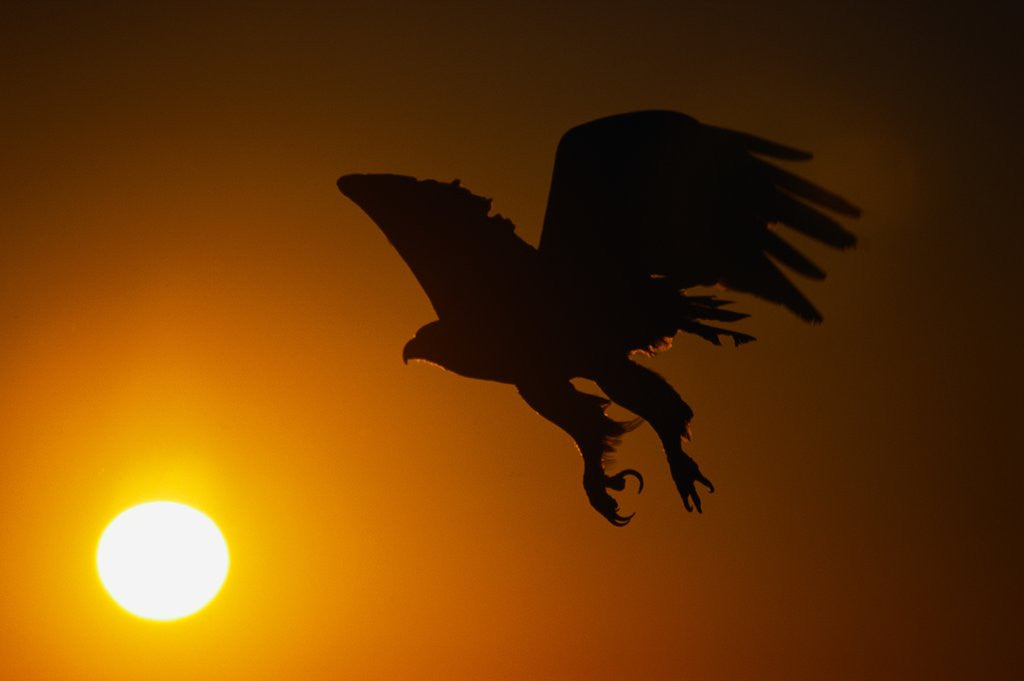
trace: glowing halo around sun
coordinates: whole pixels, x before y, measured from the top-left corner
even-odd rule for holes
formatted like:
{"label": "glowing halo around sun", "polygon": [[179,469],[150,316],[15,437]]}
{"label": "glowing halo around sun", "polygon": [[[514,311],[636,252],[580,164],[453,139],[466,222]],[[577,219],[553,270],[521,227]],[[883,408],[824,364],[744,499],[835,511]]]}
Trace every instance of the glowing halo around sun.
{"label": "glowing halo around sun", "polygon": [[101,582],[115,601],[126,610],[145,619],[165,621],[184,617],[199,611],[218,593],[227,575],[229,563],[228,549],[224,537],[214,522],[200,511],[180,503],[168,501],[155,501],[141,504],[127,509],[112,520],[101,535],[96,555],[97,568]]}

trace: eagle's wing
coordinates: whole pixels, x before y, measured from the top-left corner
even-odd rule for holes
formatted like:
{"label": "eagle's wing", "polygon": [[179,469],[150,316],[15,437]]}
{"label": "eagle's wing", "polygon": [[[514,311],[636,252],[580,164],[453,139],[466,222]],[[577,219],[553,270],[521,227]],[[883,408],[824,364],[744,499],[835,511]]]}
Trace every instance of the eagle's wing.
{"label": "eagle's wing", "polygon": [[477,315],[485,315],[514,297],[536,255],[536,250],[517,236],[512,222],[499,215],[489,216],[491,201],[471,193],[457,182],[445,183],[399,175],[377,174],[351,174],[338,179],[338,189],[363,209],[380,228],[408,265],[428,296],[435,310],[441,319],[470,319]]}
{"label": "eagle's wing", "polygon": [[808,277],[822,279],[824,272],[780,237],[769,225],[780,222],[825,244],[842,249],[854,246],[855,236],[806,201],[843,215],[856,216],[860,211],[844,199],[752,155],[756,154],[789,160],[808,160],[810,154],[741,133],[705,125],[683,114],[667,111],[644,111],[608,117],[578,126],[565,134],[558,147],[539,253],[597,276],[635,278],[664,277],[679,288],[718,284],[780,303],[807,321],[821,321],[820,313],[780,270],[773,259]]}

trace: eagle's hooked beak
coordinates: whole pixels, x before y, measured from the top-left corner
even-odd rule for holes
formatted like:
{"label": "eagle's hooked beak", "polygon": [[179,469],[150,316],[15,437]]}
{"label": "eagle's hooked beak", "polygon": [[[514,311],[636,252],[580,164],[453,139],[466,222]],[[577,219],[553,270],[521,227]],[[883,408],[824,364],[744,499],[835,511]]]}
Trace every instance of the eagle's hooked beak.
{"label": "eagle's hooked beak", "polygon": [[404,363],[408,364],[410,360],[417,360],[432,363],[436,363],[433,358],[434,351],[433,346],[436,342],[433,336],[435,332],[422,329],[416,332],[414,337],[407,342],[403,348],[402,357]]}

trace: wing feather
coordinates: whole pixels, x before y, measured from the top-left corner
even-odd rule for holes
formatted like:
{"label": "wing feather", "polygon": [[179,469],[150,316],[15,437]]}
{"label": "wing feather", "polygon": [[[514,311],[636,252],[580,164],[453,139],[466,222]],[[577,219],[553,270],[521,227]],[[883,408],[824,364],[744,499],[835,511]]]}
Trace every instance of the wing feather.
{"label": "wing feather", "polygon": [[796,249],[773,232],[769,230],[765,230],[762,238],[764,251],[794,270],[807,277],[820,280],[825,278],[825,272]]}
{"label": "wing feather", "polygon": [[764,214],[770,221],[781,222],[794,229],[825,244],[841,249],[850,248],[856,244],[856,237],[835,220],[782,191],[776,190],[772,195],[770,200],[764,208]]}
{"label": "wing feather", "polygon": [[338,189],[363,209],[380,228],[408,265],[428,296],[441,319],[471,318],[492,314],[516,300],[526,279],[532,274],[530,266],[536,256],[536,250],[517,236],[512,222],[500,215],[490,215],[491,200],[473,194],[457,181],[445,183],[399,175],[375,174],[353,174],[339,178]]}
{"label": "wing feather", "polygon": [[820,321],[820,313],[768,256],[803,276],[822,279],[824,271],[772,230],[778,222],[834,248],[845,249],[856,244],[855,236],[822,210],[853,217],[860,211],[842,197],[753,155],[758,154],[786,160],[809,160],[809,153],[744,133],[704,125],[683,114],[667,111],[642,111],[599,119],[569,130],[559,143],[539,251],[542,257],[597,276],[632,281],[658,276],[681,288],[719,284],[781,304],[805,320]]}

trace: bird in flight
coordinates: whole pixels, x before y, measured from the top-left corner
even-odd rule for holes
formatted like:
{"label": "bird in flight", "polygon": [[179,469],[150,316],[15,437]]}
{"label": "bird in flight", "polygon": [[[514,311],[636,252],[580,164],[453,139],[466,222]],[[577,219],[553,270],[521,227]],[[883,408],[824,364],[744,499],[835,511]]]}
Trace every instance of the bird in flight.
{"label": "bird in flight", "polygon": [[[755,338],[718,325],[746,317],[715,296],[686,293],[693,286],[718,286],[778,303],[807,322],[821,322],[821,314],[780,269],[779,264],[814,280],[826,274],[780,236],[776,225],[784,225],[829,246],[844,250],[855,245],[856,237],[826,212],[856,218],[860,210],[842,198],[763,159],[807,160],[811,154],[750,135],[704,124],[673,111],[641,111],[602,118],[570,129],[559,142],[539,247],[534,247],[516,235],[512,221],[491,213],[491,202],[460,185],[391,174],[350,174],[338,179],[339,189],[369,215],[406,262],[431,301],[438,318],[422,327],[404,347],[402,358],[426,361],[464,376],[514,385],[528,405],[572,436],[583,458],[583,486],[591,506],[616,527],[630,522],[609,491],[624,491],[628,477],[635,477],[642,491],[643,477],[632,468],[611,474],[604,468],[622,435],[646,420],[659,435],[673,480],[687,510],[702,510],[697,484],[713,492],[713,485],[683,448],[693,412],[665,379],[630,358],[665,349],[680,330],[719,345],[724,337],[738,346]],[[606,415],[610,400],[639,416],[635,422],[619,422]],[[573,378],[591,379],[608,399],[576,390]]]}

